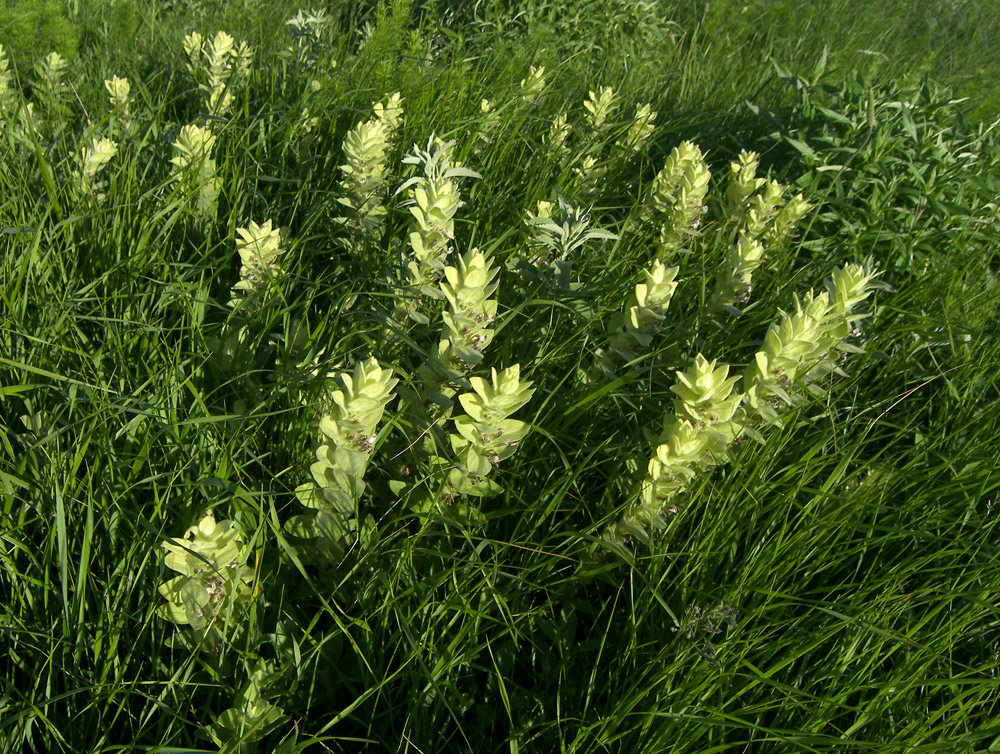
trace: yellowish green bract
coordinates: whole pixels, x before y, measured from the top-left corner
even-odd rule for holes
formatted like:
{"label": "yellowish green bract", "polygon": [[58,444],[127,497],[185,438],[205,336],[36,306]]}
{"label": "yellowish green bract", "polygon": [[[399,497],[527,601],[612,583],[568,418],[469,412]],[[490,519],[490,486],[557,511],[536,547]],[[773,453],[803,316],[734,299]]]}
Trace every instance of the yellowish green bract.
{"label": "yellowish green bract", "polygon": [[165,566],[179,574],[160,586],[157,591],[167,600],[157,611],[161,617],[192,629],[199,645],[206,649],[216,646],[226,625],[239,622],[252,593],[253,571],[245,562],[245,549],[242,537],[232,520],[216,521],[212,512],[208,512],[186,531],[182,537],[176,537],[161,543],[166,553]]}

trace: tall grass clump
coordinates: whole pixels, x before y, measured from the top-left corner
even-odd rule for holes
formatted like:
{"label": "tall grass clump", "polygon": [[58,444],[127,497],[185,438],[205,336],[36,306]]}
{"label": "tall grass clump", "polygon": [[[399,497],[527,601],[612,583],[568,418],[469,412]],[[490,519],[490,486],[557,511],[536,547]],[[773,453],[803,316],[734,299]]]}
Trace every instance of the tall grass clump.
{"label": "tall grass clump", "polygon": [[[997,365],[999,151],[995,129],[944,83],[857,54],[859,39],[917,56],[924,42],[843,29],[814,7],[790,2],[759,12],[806,14],[799,45],[743,21],[722,27],[714,9],[631,2],[362,3],[340,9],[246,2],[239,8],[188,0],[162,5],[130,3],[137,52],[126,60],[113,48],[125,10],[66,5],[80,47],[0,47],[0,559],[0,751],[568,751],[989,751],[1000,734],[996,608]],[[840,30],[822,51],[810,24]]]}

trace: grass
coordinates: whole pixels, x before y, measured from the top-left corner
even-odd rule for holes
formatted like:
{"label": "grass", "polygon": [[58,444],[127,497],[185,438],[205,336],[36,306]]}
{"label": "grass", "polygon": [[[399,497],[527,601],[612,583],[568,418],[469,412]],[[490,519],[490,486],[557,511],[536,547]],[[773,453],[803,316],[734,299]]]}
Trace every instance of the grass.
{"label": "grass", "polygon": [[[395,3],[335,11],[315,67],[285,52],[293,6],[197,2],[96,4],[71,19],[79,34],[66,115],[33,146],[16,140],[7,118],[0,146],[0,432],[0,751],[522,751],[994,751],[1000,744],[996,435],[1000,423],[996,198],[1000,183],[993,6],[968,2],[884,3],[860,24],[851,3],[546,3]],[[462,182],[455,245],[489,251],[501,269],[497,333],[477,373],[517,363],[538,392],[517,414],[533,431],[495,473],[504,494],[481,503],[486,525],[412,511],[421,483],[398,495],[387,482],[426,472],[393,453],[414,441],[420,422],[393,403],[382,425],[361,508],[373,518],[346,559],[317,565],[284,529],[320,438],[315,425],[328,406],[323,377],[373,353],[416,389],[415,369],[437,341],[437,322],[386,338],[394,274],[406,249],[409,213],[395,197],[378,236],[345,252],[339,167],[344,136],[387,94],[402,91],[406,122],[392,154],[390,191],[406,178],[399,158],[434,133],[457,140],[457,158],[483,176]],[[673,372],[699,351],[739,369],[751,360],[772,320],[838,265],[874,257],[882,286],[864,306],[862,354],[852,354],[826,388],[695,482],[649,545],[594,549],[605,526],[617,518],[672,396]],[[612,381],[580,379],[647,262],[656,236],[624,227],[667,153],[685,138],[702,146],[717,181],[741,147],[760,151],[763,165],[815,205],[794,242],[759,272],[743,316],[711,316],[703,307],[728,245],[707,235],[699,255],[681,256],[671,333]],[[592,224],[622,235],[619,241],[589,241],[574,258],[571,289],[519,274],[511,260],[528,242],[523,213],[570,183],[571,169],[540,146],[558,111],[580,126],[588,90],[614,85],[622,105],[613,126],[623,131],[636,103],[652,102],[658,128],[637,159],[613,160],[593,201]],[[225,616],[218,653],[193,651],[180,628],[158,616],[159,585],[171,577],[159,544],[182,533],[208,509],[239,524],[256,581],[248,611]],[[202,97],[184,71],[181,39],[195,28],[207,36],[222,28],[258,48],[251,77],[231,115],[206,120]],[[235,228],[269,219],[286,229],[285,275],[273,304],[242,320],[226,305],[239,274]],[[116,73],[133,83],[133,129],[104,173],[107,199],[94,206],[72,191],[74,157],[90,127],[118,139],[102,82]],[[170,180],[171,146],[183,124],[212,122],[221,190],[217,213],[201,221]],[[252,679],[283,716],[263,736],[228,734],[219,721]],[[519,84],[532,65],[546,65],[549,87],[538,106],[519,106]],[[501,122],[491,141],[476,144],[483,96],[500,104]],[[36,97],[30,59],[13,59],[24,93]],[[241,348],[222,347],[237,326],[247,328]],[[302,107],[321,120],[304,134]]]}

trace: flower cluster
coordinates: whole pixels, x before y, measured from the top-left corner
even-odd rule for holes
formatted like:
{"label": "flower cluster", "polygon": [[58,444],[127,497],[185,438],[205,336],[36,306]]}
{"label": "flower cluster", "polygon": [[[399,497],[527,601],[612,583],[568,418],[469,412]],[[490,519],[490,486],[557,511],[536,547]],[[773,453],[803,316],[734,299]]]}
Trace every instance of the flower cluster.
{"label": "flower cluster", "polygon": [[9,61],[2,45],[0,45],[0,131],[6,124],[6,119],[5,114],[9,115],[13,113],[17,100],[17,94],[14,85],[14,78],[12,73],[9,69]]}
{"label": "flower cluster", "polygon": [[761,190],[750,198],[741,230],[751,238],[758,239],[768,230],[783,200],[784,187],[776,180],[766,180]]}
{"label": "flower cluster", "polygon": [[730,218],[736,222],[739,228],[739,233],[753,240],[762,240],[770,249],[788,240],[798,223],[812,207],[800,193],[784,202],[785,187],[776,181],[753,177],[757,166],[757,155],[752,152],[740,152],[740,162],[730,164],[730,181],[726,191],[726,209]]}
{"label": "flower cluster", "polygon": [[631,538],[648,541],[648,527],[663,528],[663,515],[678,512],[673,498],[685,491],[699,474],[727,460],[729,446],[746,432],[751,419],[778,424],[786,407],[796,404],[804,392],[819,392],[815,382],[821,376],[838,368],[834,353],[861,350],[844,342],[856,332],[855,323],[866,316],[853,310],[870,296],[875,273],[869,266],[852,264],[834,271],[823,292],[796,299],[796,311],[785,315],[766,332],[765,345],[741,376],[729,376],[730,368],[698,355],[687,370],[677,373],[672,414],[665,418],[663,429],[653,444],[653,453],[634,497],[618,521],[608,527],[603,538],[607,544],[621,545]]}
{"label": "flower cluster", "polygon": [[544,142],[545,149],[555,157],[560,156],[566,149],[566,143],[572,130],[565,114],[560,112],[552,121]]}
{"label": "flower cluster", "polygon": [[344,175],[342,186],[347,196],[338,198],[338,202],[352,209],[354,213],[342,220],[358,229],[369,230],[377,226],[386,213],[381,196],[387,181],[387,158],[395,135],[402,123],[402,98],[398,92],[390,96],[385,102],[374,105],[372,118],[358,123],[347,135],[344,144],[344,156],[346,161],[340,168]]}
{"label": "flower cluster", "polygon": [[352,373],[341,373],[334,383],[340,388],[332,392],[333,410],[320,420],[320,430],[326,441],[316,451],[316,460],[311,467],[312,482],[299,486],[295,493],[302,504],[315,510],[314,514],[294,517],[285,525],[289,531],[299,537],[318,540],[317,549],[329,556],[342,555],[344,539],[356,528],[358,502],[366,487],[363,479],[375,442],[377,426],[384,414],[386,407],[394,398],[393,390],[398,381],[389,369],[382,369],[374,357],[356,364]]}
{"label": "flower cluster", "polygon": [[520,82],[521,98],[525,104],[534,105],[538,103],[546,90],[545,67],[539,67],[531,66],[527,77]]}
{"label": "flower cluster", "polygon": [[738,156],[738,160],[730,163],[729,170],[729,179],[724,198],[724,209],[727,216],[735,220],[744,220],[749,209],[749,200],[765,183],[766,179],[757,176],[757,170],[759,162],[757,153],[742,150]]}
{"label": "flower cluster", "polygon": [[460,378],[469,370],[482,361],[482,352],[493,339],[494,332],[491,326],[497,313],[497,300],[493,298],[498,286],[496,279],[499,271],[480,250],[472,249],[459,258],[457,267],[449,266],[444,269],[445,279],[440,282],[440,289],[451,309],[442,313],[442,337],[431,360],[419,370],[426,386],[434,387]]}
{"label": "flower cluster", "polygon": [[192,32],[185,36],[183,45],[187,58],[186,65],[190,74],[204,95],[208,114],[219,116],[229,111],[232,105],[234,88],[247,80],[253,53],[252,48],[244,41],[236,45],[233,37],[220,30],[214,37],[206,42],[198,32]]}
{"label": "flower cluster", "polygon": [[262,225],[251,222],[248,228],[237,228],[238,237],[236,244],[241,261],[240,280],[233,286],[230,304],[233,308],[242,306],[251,310],[258,310],[263,303],[260,297],[271,281],[277,278],[281,271],[277,261],[278,257],[286,252],[283,248],[279,229],[273,227],[270,219]]}
{"label": "flower cluster", "polygon": [[739,377],[730,377],[728,365],[716,366],[716,361],[708,361],[699,353],[688,369],[677,373],[677,382],[670,388],[675,395],[673,415],[667,418],[662,431],[656,441],[652,458],[648,461],[646,473],[639,486],[637,500],[626,509],[621,518],[604,533],[605,542],[622,545],[630,536],[644,542],[648,540],[647,527],[663,528],[663,513],[675,513],[677,509],[671,498],[687,488],[699,474],[725,460],[728,446],[742,431],[742,395],[733,389]]}
{"label": "flower cluster", "polygon": [[95,136],[88,145],[83,148],[77,157],[79,171],[75,173],[78,188],[82,195],[99,205],[105,198],[106,183],[99,180],[97,176],[117,153],[118,147],[115,142],[107,138],[99,138]]}
{"label": "flower cluster", "polygon": [[602,157],[605,141],[605,135],[609,126],[608,119],[618,106],[615,91],[610,87],[602,87],[598,92],[590,91],[584,103],[589,130],[579,148],[581,156],[580,162],[573,167],[575,194],[583,200],[596,195],[609,167],[609,161]]}
{"label": "flower cluster", "polygon": [[752,288],[752,275],[760,267],[764,257],[764,246],[757,240],[744,233],[740,233],[736,241],[731,248],[726,265],[720,271],[717,277],[711,304],[712,309],[731,308],[733,304],[743,304],[747,302]]}
{"label": "flower cluster", "polygon": [[221,181],[216,174],[216,163],[211,154],[217,139],[208,126],[200,127],[192,124],[182,127],[177,140],[173,143],[174,155],[170,161],[173,166],[171,176],[179,184],[184,195],[196,197],[197,212],[201,218],[207,220],[214,217],[221,185]]}
{"label": "flower cluster", "polygon": [[700,148],[690,142],[682,142],[669,155],[663,167],[655,177],[641,213],[643,218],[661,224],[659,255],[664,258],[683,246],[699,227],[702,215],[707,209],[704,203],[710,176],[710,172]]}
{"label": "flower cluster", "polygon": [[413,218],[413,229],[408,236],[413,255],[406,266],[405,286],[413,298],[398,301],[396,317],[400,321],[404,314],[425,325],[429,319],[420,312],[420,296],[438,299],[441,295],[435,285],[444,272],[448,256],[453,249],[455,213],[464,205],[455,179],[460,177],[481,178],[481,174],[451,161],[455,141],[444,142],[432,136],[424,150],[414,146],[414,151],[405,157],[402,162],[421,166],[423,175],[416,176],[403,183],[397,193],[408,189],[410,194],[409,211]]}
{"label": "flower cluster", "polygon": [[208,512],[180,538],[173,538],[161,544],[166,551],[165,566],[179,574],[158,588],[159,592],[168,602],[157,610],[160,616],[180,625],[189,625],[194,631],[200,645],[205,648],[216,646],[222,635],[219,627],[234,622],[251,598],[252,571],[244,563],[245,548],[240,534],[231,520],[216,522],[212,513]]}
{"label": "flower cluster", "polygon": [[623,151],[627,154],[633,154],[639,152],[646,144],[654,129],[654,123],[657,113],[650,104],[641,104],[636,106],[635,114],[621,145]]}
{"label": "flower cluster", "polygon": [[607,123],[607,119],[617,107],[616,95],[612,87],[602,87],[599,92],[589,91],[588,98],[583,104],[588,114],[588,124],[595,133],[599,133],[603,131]]}
{"label": "flower cluster", "polygon": [[491,382],[476,376],[469,380],[474,392],[461,394],[458,400],[466,414],[454,418],[455,434],[450,435],[452,447],[459,460],[459,466],[449,472],[449,483],[456,492],[480,497],[499,493],[499,488],[495,483],[485,484],[485,478],[503,460],[514,454],[517,445],[528,432],[528,424],[508,418],[529,401],[534,392],[531,381],[520,381],[519,366],[516,364],[498,373],[495,368],[491,370]]}
{"label": "flower cluster", "polygon": [[123,130],[127,130],[131,122],[131,115],[129,111],[129,106],[131,99],[131,90],[129,81],[125,78],[121,78],[116,75],[109,80],[104,80],[104,85],[109,97],[109,102]]}
{"label": "flower cluster", "polygon": [[609,339],[609,344],[614,353],[625,362],[630,361],[638,357],[660,331],[666,312],[677,286],[676,279],[678,267],[667,267],[661,262],[655,260],[651,267],[643,270],[644,282],[637,284],[617,327],[613,327],[613,333]]}
{"label": "flower cluster", "polygon": [[763,350],[756,353],[743,378],[743,386],[748,406],[767,423],[780,423],[784,409],[798,402],[800,393],[793,388],[810,389],[819,377],[836,369],[835,352],[849,349],[844,340],[850,336],[855,322],[866,315],[853,313],[853,309],[870,295],[874,271],[862,265],[850,265],[836,270],[826,282],[827,290],[815,295],[810,291],[802,300],[795,298],[795,312],[783,314],[780,320],[768,329]]}

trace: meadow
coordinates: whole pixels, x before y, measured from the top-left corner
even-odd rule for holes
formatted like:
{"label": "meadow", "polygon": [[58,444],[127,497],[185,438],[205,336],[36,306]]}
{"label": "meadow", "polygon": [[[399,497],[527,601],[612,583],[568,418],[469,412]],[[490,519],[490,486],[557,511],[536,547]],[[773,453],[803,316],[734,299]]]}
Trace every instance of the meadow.
{"label": "meadow", "polygon": [[0,752],[829,752],[1000,752],[1000,554],[998,550],[1000,306],[1000,6],[971,0],[677,2],[673,0],[385,0],[338,4],[204,0],[6,1],[0,15]]}

